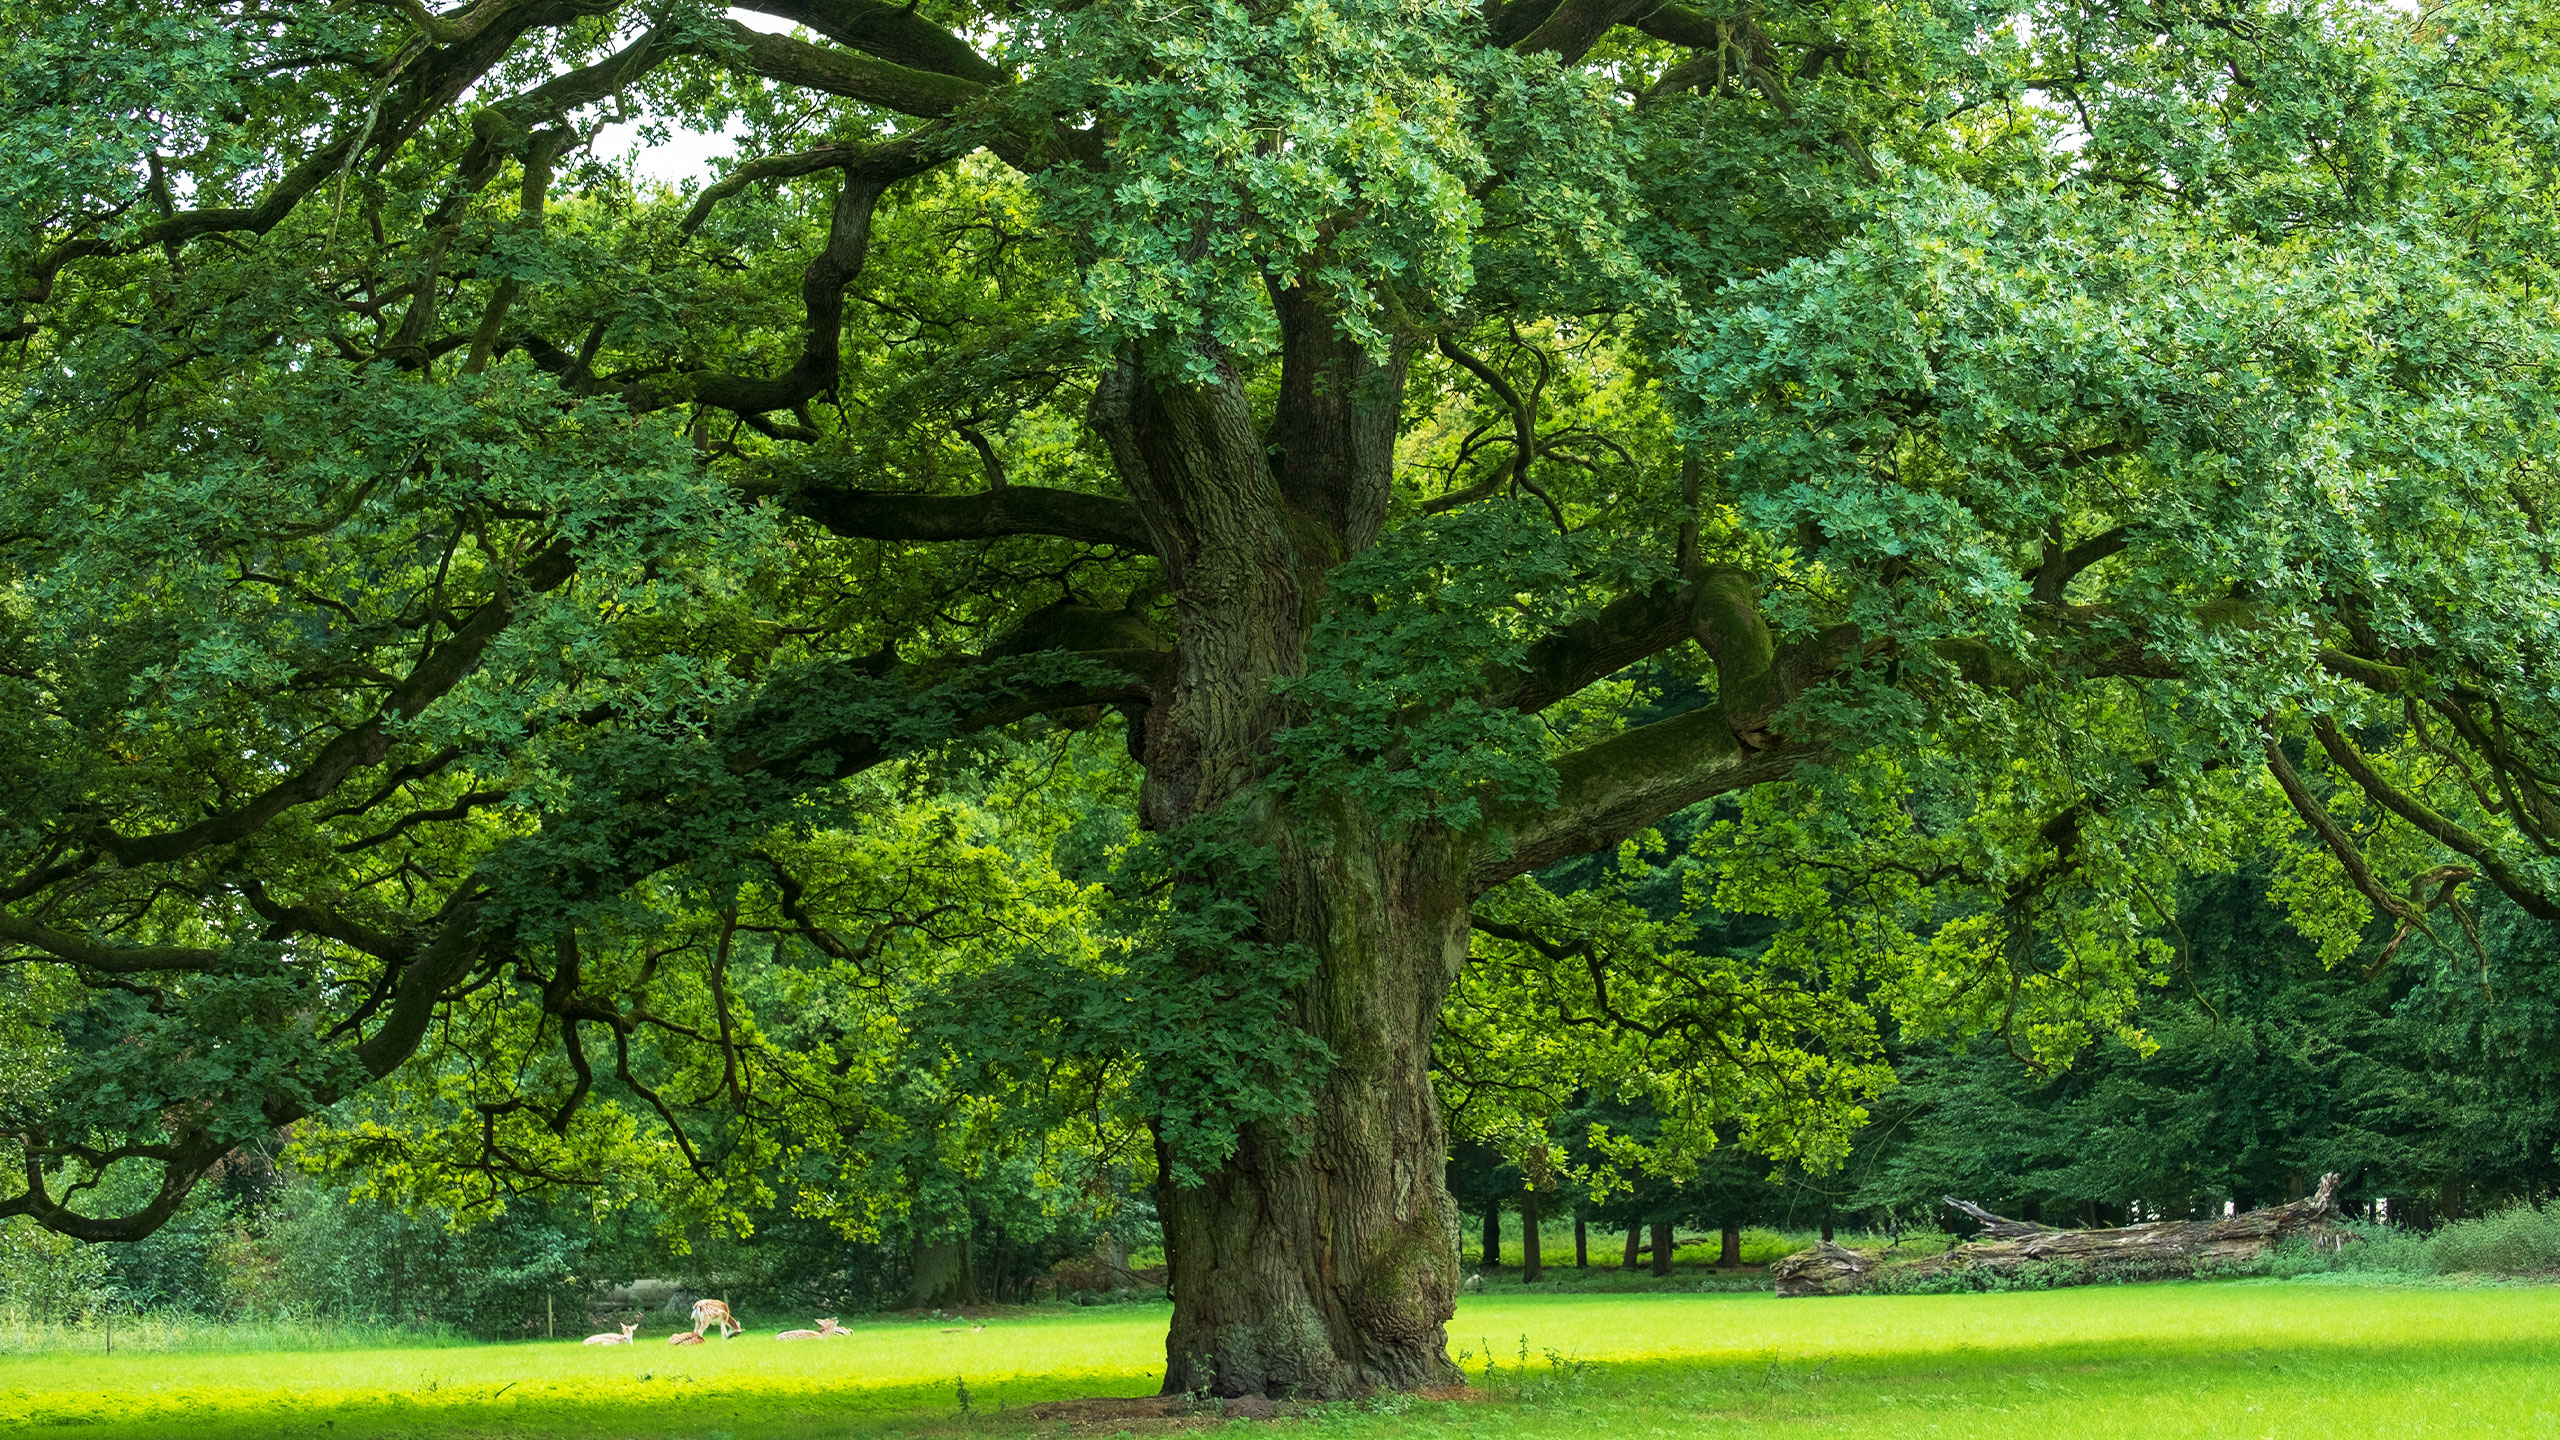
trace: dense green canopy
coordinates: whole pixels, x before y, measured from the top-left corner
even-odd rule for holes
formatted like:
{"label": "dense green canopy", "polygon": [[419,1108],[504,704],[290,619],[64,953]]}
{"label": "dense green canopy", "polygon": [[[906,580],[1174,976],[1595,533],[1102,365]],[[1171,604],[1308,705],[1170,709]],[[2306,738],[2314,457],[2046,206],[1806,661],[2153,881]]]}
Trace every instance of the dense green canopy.
{"label": "dense green canopy", "polygon": [[[274,1132],[397,1193],[469,1209],[571,1188],[734,1221],[777,1198],[851,1229],[944,1224],[970,1175],[1028,1166],[1040,1204],[1106,1205],[1131,1166],[1157,1173],[1177,1300],[1167,1384],[1313,1395],[1439,1379],[1457,1248],[1429,1057],[1472,1088],[1465,1124],[1528,1155],[1581,1093],[1644,1102],[1647,1134],[1569,1138],[1613,1177],[1684,1171],[1719,1142],[1830,1163],[1890,1077],[1877,1036],[1989,1034],[2037,1067],[2134,1028],[2135,997],[2180,965],[2179,879],[2275,854],[2278,896],[2333,962],[2368,942],[2466,954],[2483,886],[2538,924],[2560,920],[2555,578],[2554,29],[2533,3],[1709,4],[1647,0],[958,3],[479,0],[461,9],[196,0],[124,10],[18,0],[0,61],[0,330],[0,1211],[85,1239],[148,1233],[232,1147]],[[723,131],[738,153],[671,187],[617,163],[607,129]],[[1765,919],[1767,943],[1719,944],[1709,912]]]}

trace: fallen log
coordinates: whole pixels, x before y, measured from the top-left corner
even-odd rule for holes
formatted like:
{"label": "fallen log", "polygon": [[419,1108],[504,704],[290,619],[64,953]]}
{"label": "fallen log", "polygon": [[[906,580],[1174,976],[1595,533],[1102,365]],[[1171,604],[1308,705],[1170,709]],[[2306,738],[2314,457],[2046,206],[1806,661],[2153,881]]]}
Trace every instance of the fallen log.
{"label": "fallen log", "polygon": [[2066,1230],[2000,1216],[1972,1203],[1949,1198],[1947,1202],[1982,1225],[1980,1235],[1937,1256],[1885,1270],[1868,1257],[1829,1243],[1781,1259],[1772,1269],[1779,1296],[1852,1293],[1877,1287],[1888,1274],[1896,1285],[1959,1271],[1994,1274],[2027,1266],[2051,1266],[2064,1283],[2194,1272],[2198,1268],[2254,1260],[2281,1241],[2297,1235],[2344,1236],[2322,1223],[2336,1214],[2335,1191],[2341,1177],[2325,1174],[2314,1194],[2301,1200],[2214,1220],[2164,1221],[2118,1228]]}
{"label": "fallen log", "polygon": [[1875,1257],[1823,1240],[1813,1248],[1786,1256],[1773,1263],[1772,1272],[1778,1297],[1854,1293],[1863,1288],[1876,1263]]}

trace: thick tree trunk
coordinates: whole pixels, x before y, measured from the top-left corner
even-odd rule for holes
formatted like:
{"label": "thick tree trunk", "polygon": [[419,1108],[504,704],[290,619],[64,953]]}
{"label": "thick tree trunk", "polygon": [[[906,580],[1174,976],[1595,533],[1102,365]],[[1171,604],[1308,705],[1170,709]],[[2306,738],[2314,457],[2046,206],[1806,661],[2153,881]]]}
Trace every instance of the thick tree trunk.
{"label": "thick tree trunk", "polygon": [[1675,1226],[1668,1222],[1656,1222],[1652,1227],[1652,1256],[1651,1273],[1658,1277],[1666,1277],[1672,1274],[1673,1258],[1676,1246]]}
{"label": "thick tree trunk", "polygon": [[1589,1265],[1588,1240],[1586,1222],[1584,1217],[1577,1215],[1574,1221],[1574,1237],[1575,1265],[1577,1269],[1587,1269]]}
{"label": "thick tree trunk", "polygon": [[1643,1226],[1639,1223],[1631,1223],[1626,1236],[1622,1269],[1630,1272],[1634,1270],[1644,1252],[1643,1239]]}
{"label": "thick tree trunk", "polygon": [[[1376,841],[1333,854],[1332,923],[1303,932],[1322,937],[1324,958],[1292,1018],[1324,1039],[1337,1060],[1308,1116],[1285,1130],[1248,1126],[1231,1161],[1199,1187],[1160,1186],[1175,1309],[1168,1338],[1167,1393],[1205,1390],[1216,1395],[1319,1398],[1450,1383],[1458,1377],[1447,1357],[1445,1329],[1460,1278],[1459,1211],[1444,1187],[1445,1135],[1427,1064],[1440,1002],[1464,950],[1464,910],[1450,902],[1446,868],[1427,853]],[[1350,907],[1346,897],[1408,896],[1409,904]]]}
{"label": "thick tree trunk", "polygon": [[1521,1208],[1523,1224],[1523,1283],[1533,1283],[1542,1277],[1542,1238],[1540,1232],[1542,1217],[1538,1194],[1535,1190],[1527,1190],[1522,1193]]}
{"label": "thick tree trunk", "polygon": [[1259,424],[1243,383],[1231,374],[1193,385],[1155,379],[1134,359],[1099,386],[1090,412],[1153,535],[1176,606],[1178,635],[1142,721],[1140,821],[1170,835],[1214,815],[1267,854],[1262,894],[1223,896],[1249,905],[1254,921],[1232,950],[1184,957],[1213,986],[1226,966],[1282,953],[1312,955],[1315,967],[1278,1016],[1246,1017],[1246,1023],[1291,1025],[1320,1041],[1333,1058],[1302,1117],[1243,1126],[1231,1157],[1197,1184],[1180,1184],[1167,1151],[1158,1186],[1174,1309],[1168,1335],[1165,1392],[1316,1399],[1455,1382],[1444,1335],[1460,1276],[1460,1215],[1445,1187],[1446,1144],[1428,1064],[1441,1002],[1465,957],[1469,926],[1462,852],[1452,836],[1424,827],[1390,836],[1352,799],[1271,793],[1274,739],[1294,718],[1277,686],[1305,672],[1307,638],[1331,569],[1374,542],[1386,508],[1403,366],[1370,364],[1311,300],[1283,295],[1283,372],[1270,425]]}
{"label": "thick tree trunk", "polygon": [[1722,1227],[1721,1231],[1718,1268],[1735,1269],[1741,1265],[1741,1228],[1738,1224],[1728,1223]]}

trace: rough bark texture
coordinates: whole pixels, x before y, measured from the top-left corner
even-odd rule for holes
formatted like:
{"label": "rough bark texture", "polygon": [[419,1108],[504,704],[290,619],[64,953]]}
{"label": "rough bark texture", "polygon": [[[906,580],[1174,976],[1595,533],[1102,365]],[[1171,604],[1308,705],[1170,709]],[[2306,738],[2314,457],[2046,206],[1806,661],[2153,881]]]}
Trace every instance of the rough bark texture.
{"label": "rough bark texture", "polygon": [[1248,1127],[1232,1160],[1200,1186],[1159,1185],[1175,1308],[1167,1343],[1167,1391],[1324,1399],[1379,1388],[1416,1389],[1455,1381],[1444,1336],[1460,1274],[1459,1211],[1444,1187],[1445,1137],[1428,1070],[1428,1049],[1441,999],[1463,953],[1464,909],[1447,898],[1392,902],[1449,882],[1446,868],[1393,844],[1346,846],[1325,861],[1338,883],[1324,892],[1331,923],[1298,931],[1328,941],[1292,1019],[1325,1038],[1337,1059],[1309,1116],[1289,1127]]}
{"label": "rough bark texture", "polygon": [[[1174,603],[1176,632],[1136,723],[1142,825],[1171,836],[1216,816],[1221,846],[1239,836],[1258,856],[1250,925],[1175,961],[1212,988],[1259,955],[1312,956],[1313,968],[1278,1015],[1237,1016],[1240,1024],[1294,1026],[1333,1057],[1301,1118],[1245,1125],[1228,1157],[1199,1177],[1203,1157],[1160,1154],[1159,1198],[1173,1299],[1165,1390],[1316,1399],[1457,1382],[1444,1337],[1460,1278],[1460,1216],[1444,1185],[1445,1139],[1428,1066],[1441,1003],[1466,956],[1473,894],[1542,861],[1607,845],[1693,801],[1787,771],[1794,758],[1745,749],[1721,714],[1674,716],[1558,759],[1556,804],[1495,796],[1478,831],[1383,826],[1358,798],[1275,784],[1275,737],[1302,719],[1284,690],[1309,669],[1309,640],[1335,570],[1376,543],[1388,512],[1405,366],[1402,349],[1381,362],[1350,341],[1319,295],[1285,288],[1274,295],[1282,336],[1277,389],[1253,391],[1233,372],[1178,379],[1133,351],[1098,383],[1089,408]],[[1512,704],[1547,703],[1687,634],[1685,589],[1610,607],[1590,628],[1542,645]]]}
{"label": "rough bark texture", "polygon": [[[2153,1274],[2191,1270],[2205,1262],[2231,1263],[2256,1258],[2281,1241],[2296,1235],[2321,1233],[2321,1222],[2338,1213],[2334,1198],[2340,1176],[2326,1174],[2311,1197],[2222,1219],[2169,1221],[2106,1229],[2061,1230],[1997,1215],[1971,1203],[1951,1199],[1947,1202],[1984,1225],[1979,1237],[1940,1255],[1895,1270],[1896,1276],[1923,1276],[1961,1270],[1998,1270],[2030,1264],[2070,1263],[2087,1267],[2091,1280],[2113,1274]],[[1827,1243],[1783,1259],[1772,1269],[1780,1296],[1851,1293],[1874,1285],[1880,1273],[1868,1258]]]}
{"label": "rough bark texture", "polygon": [[1997,1268],[2031,1262],[2072,1261],[2105,1268],[2136,1269],[2190,1267],[2204,1261],[2230,1262],[2256,1258],[2281,1240],[2303,1232],[2338,1212],[2333,1198],[2340,1176],[2325,1174],[2313,1195],[2302,1200],[2220,1219],[2164,1221],[2112,1229],[2058,1230],[2031,1222],[2004,1218],[1973,1204],[1949,1198],[1948,1203],[1984,1225],[1979,1237],[1913,1268],[1924,1271],[1962,1267]]}
{"label": "rough bark texture", "polygon": [[1291,1124],[1247,1126],[1231,1158],[1198,1184],[1183,1185],[1167,1152],[1158,1189],[1175,1308],[1167,1340],[1166,1392],[1313,1399],[1454,1382],[1444,1333],[1460,1277],[1459,1212],[1444,1186],[1445,1139],[1427,1062],[1441,1002],[1465,955],[1468,927],[1463,857],[1454,839],[1434,832],[1388,836],[1353,804],[1281,803],[1267,793],[1273,738],[1292,718],[1274,683],[1305,672],[1307,638],[1329,571],[1374,541],[1385,512],[1402,365],[1376,366],[1293,299],[1281,306],[1289,331],[1277,410],[1266,433],[1235,377],[1175,385],[1129,360],[1097,390],[1091,413],[1148,528],[1176,600],[1175,659],[1157,685],[1143,723],[1141,821],[1164,833],[1221,812],[1269,850],[1276,873],[1243,940],[1259,947],[1299,947],[1317,962],[1280,1020],[1320,1039],[1334,1058],[1308,1114]]}
{"label": "rough bark texture", "polygon": [[1871,1257],[1835,1244],[1826,1237],[1813,1248],[1783,1257],[1771,1267],[1777,1296],[1783,1297],[1853,1293],[1863,1288],[1875,1264]]}

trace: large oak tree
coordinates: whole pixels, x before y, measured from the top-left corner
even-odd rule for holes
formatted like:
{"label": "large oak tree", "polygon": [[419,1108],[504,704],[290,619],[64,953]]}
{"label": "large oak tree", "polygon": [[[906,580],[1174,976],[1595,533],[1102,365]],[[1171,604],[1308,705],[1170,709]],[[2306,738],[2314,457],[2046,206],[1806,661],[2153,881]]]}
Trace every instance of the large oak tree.
{"label": "large oak tree", "polygon": [[[1560,1080],[1551,1035],[1606,1036],[1611,1084],[1650,1090],[1667,1133],[1835,1155],[1875,1072],[1871,1000],[2051,1064],[2127,1014],[2131,989],[2175,964],[2174,876],[2307,826],[2296,908],[2344,935],[2376,908],[2452,947],[2475,880],[2554,916],[2552,791],[2553,79],[2542,11],[2209,0],[2047,6],[1388,0],[1031,4],[574,0],[97,7],[26,0],[9,9],[0,259],[11,275],[0,513],[0,1128],[19,1163],[0,1210],[90,1240],[147,1234],[242,1139],[296,1123],[363,1158],[542,1188],[660,1157],[715,1197],[876,1141],[901,1073],[862,1061],[865,1026],[900,1025],[950,1084],[1074,1091],[1147,1135],[1173,1274],[1167,1388],[1326,1396],[1454,1379],[1443,1336],[1461,1266],[1430,1059],[1451,985],[1483,1081],[1524,1091]],[[1092,796],[1127,776],[1139,837],[1085,890],[917,820],[915,795],[970,780],[999,735],[1119,735],[1130,766],[1061,740]],[[1732,795],[1691,843],[1697,883],[1786,927],[1757,960],[1699,963],[1657,919],[1532,877]],[[1002,955],[908,1011],[846,1018],[898,949]],[[672,190],[615,162],[680,130],[727,133],[739,152]]]}

